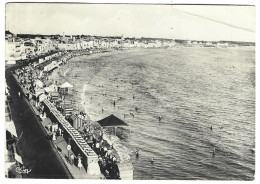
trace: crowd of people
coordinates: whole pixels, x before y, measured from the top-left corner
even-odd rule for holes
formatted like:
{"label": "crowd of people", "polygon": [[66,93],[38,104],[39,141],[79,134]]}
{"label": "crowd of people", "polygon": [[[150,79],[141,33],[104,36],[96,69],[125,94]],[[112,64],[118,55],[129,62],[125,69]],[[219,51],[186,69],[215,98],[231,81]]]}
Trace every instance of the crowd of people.
{"label": "crowd of people", "polygon": [[72,165],[76,165],[79,170],[81,170],[82,166],[83,168],[82,162],[82,158],[80,154],[77,155],[79,156],[74,156],[73,152],[70,156],[70,161]]}
{"label": "crowd of people", "polygon": [[78,128],[78,130],[82,136],[86,141],[89,145],[95,152],[98,156],[98,165],[99,163],[101,173],[107,178],[114,179],[120,179],[120,174],[118,166],[118,161],[115,154],[115,149],[114,151],[113,145],[109,145],[103,138],[103,134],[106,132],[102,128],[92,124],[89,121],[88,123],[84,123],[83,127]]}
{"label": "crowd of people", "polygon": [[[99,163],[101,173],[108,179],[120,179],[120,174],[118,166],[118,161],[115,155],[115,151],[113,145],[109,145],[103,138],[104,130],[100,126],[94,125],[89,122],[85,121],[84,125],[78,128],[79,132],[86,141],[96,153],[98,156],[98,165]],[[40,119],[46,118],[46,112],[44,111],[44,107],[38,99],[36,94],[38,89],[45,87],[44,83],[43,81],[43,86],[39,87],[36,83],[37,80],[44,81],[48,81],[48,73],[40,70],[32,64],[28,64],[30,65],[24,67],[20,69],[15,70],[14,73],[20,84],[23,89],[23,92],[26,98],[29,100],[33,99],[34,104],[40,113]],[[58,122],[52,122],[46,127],[49,132],[50,137],[54,142],[58,136],[63,136],[63,131],[61,127],[59,127]],[[73,164],[75,164],[80,170],[82,166],[82,159],[80,155],[75,157],[72,153],[71,159]],[[86,113],[80,112],[77,116],[84,120],[88,119]],[[52,103],[58,106],[55,102],[50,99]],[[23,93],[19,91],[19,97]]]}

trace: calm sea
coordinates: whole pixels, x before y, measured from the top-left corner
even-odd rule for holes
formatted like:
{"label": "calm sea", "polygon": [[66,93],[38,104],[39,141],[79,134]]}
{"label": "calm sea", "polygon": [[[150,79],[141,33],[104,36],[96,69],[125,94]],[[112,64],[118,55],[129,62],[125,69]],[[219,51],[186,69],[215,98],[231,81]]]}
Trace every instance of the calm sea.
{"label": "calm sea", "polygon": [[[62,80],[67,80],[75,85],[75,94],[79,103],[82,98],[88,113],[92,119],[98,120],[113,114],[126,121],[131,127],[131,133],[119,132],[121,145],[130,156],[134,166],[134,179],[176,179],[181,180],[185,179],[218,180],[254,180],[255,166],[255,154],[250,151],[255,147],[255,51],[253,47],[249,48],[184,48],[162,49],[148,49],[113,52],[79,57],[72,60],[73,64],[69,64],[68,76]],[[134,152],[137,147],[141,156],[136,158]],[[60,72],[67,70],[68,64],[59,69]],[[160,123],[157,118],[159,115],[163,116]],[[84,84],[86,88],[80,100]],[[129,113],[134,112],[134,119]],[[154,165],[149,161],[154,158]],[[134,111],[136,106],[139,112]],[[215,157],[212,153],[215,148]],[[113,101],[117,103],[113,106]]]}

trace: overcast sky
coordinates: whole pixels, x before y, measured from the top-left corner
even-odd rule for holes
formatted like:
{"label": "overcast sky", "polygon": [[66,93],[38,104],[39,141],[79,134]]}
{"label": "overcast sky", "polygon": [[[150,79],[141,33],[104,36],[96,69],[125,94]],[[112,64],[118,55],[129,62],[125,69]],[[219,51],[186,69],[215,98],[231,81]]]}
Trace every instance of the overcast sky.
{"label": "overcast sky", "polygon": [[255,41],[255,8],[252,6],[225,6],[181,5],[123,5],[73,4],[58,4],[20,3],[11,3],[6,5],[6,29],[14,33],[47,34],[61,34],[64,32],[69,35],[74,34],[103,35],[118,36],[123,34],[127,37],[155,37],[179,39],[210,40],[225,40],[248,41]]}

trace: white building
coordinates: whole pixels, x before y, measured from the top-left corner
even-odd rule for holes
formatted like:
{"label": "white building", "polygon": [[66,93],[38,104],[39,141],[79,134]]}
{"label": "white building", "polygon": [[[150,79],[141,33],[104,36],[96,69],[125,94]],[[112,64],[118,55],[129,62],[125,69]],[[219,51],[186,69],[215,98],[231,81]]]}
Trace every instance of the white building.
{"label": "white building", "polygon": [[227,42],[223,43],[219,43],[221,42],[217,43],[217,47],[228,47],[229,45]]}

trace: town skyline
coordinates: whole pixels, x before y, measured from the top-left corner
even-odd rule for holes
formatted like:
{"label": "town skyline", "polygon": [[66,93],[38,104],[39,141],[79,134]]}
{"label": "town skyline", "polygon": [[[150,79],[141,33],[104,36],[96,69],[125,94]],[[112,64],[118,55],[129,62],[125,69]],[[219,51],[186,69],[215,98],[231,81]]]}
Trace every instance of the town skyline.
{"label": "town skyline", "polygon": [[138,37],[134,37],[128,36],[130,37],[124,37],[122,33],[122,35],[103,35],[105,36],[97,35],[78,34],[72,35],[74,34],[68,35],[70,34],[37,34],[19,33],[14,33],[8,30],[5,30],[6,33],[10,33],[17,36],[18,37],[22,36],[30,38],[30,36],[33,37],[37,38],[38,37],[47,37],[56,36],[60,37],[60,38],[64,36],[67,37],[71,37],[80,38],[87,37],[92,38],[90,37],[96,38],[100,37],[101,38],[117,38],[121,37],[125,39],[134,39],[138,40],[140,39],[159,40],[165,40],[180,41],[188,41],[207,42],[223,42],[246,43],[255,43],[255,41],[241,41],[223,40],[204,40],[186,39],[178,39],[154,37],[144,37],[146,36]]}
{"label": "town skyline", "polygon": [[117,5],[79,4],[68,4],[42,3],[38,4],[26,3],[10,3],[6,5],[6,29],[16,34],[32,34],[53,35],[57,34],[62,35],[64,31],[66,35],[81,35],[104,36],[115,36],[134,37],[139,38],[144,37],[174,39],[216,41],[222,40],[233,41],[255,42],[255,10],[253,6],[245,6],[241,7],[237,6],[210,6],[166,5],[125,5],[121,4]]}

